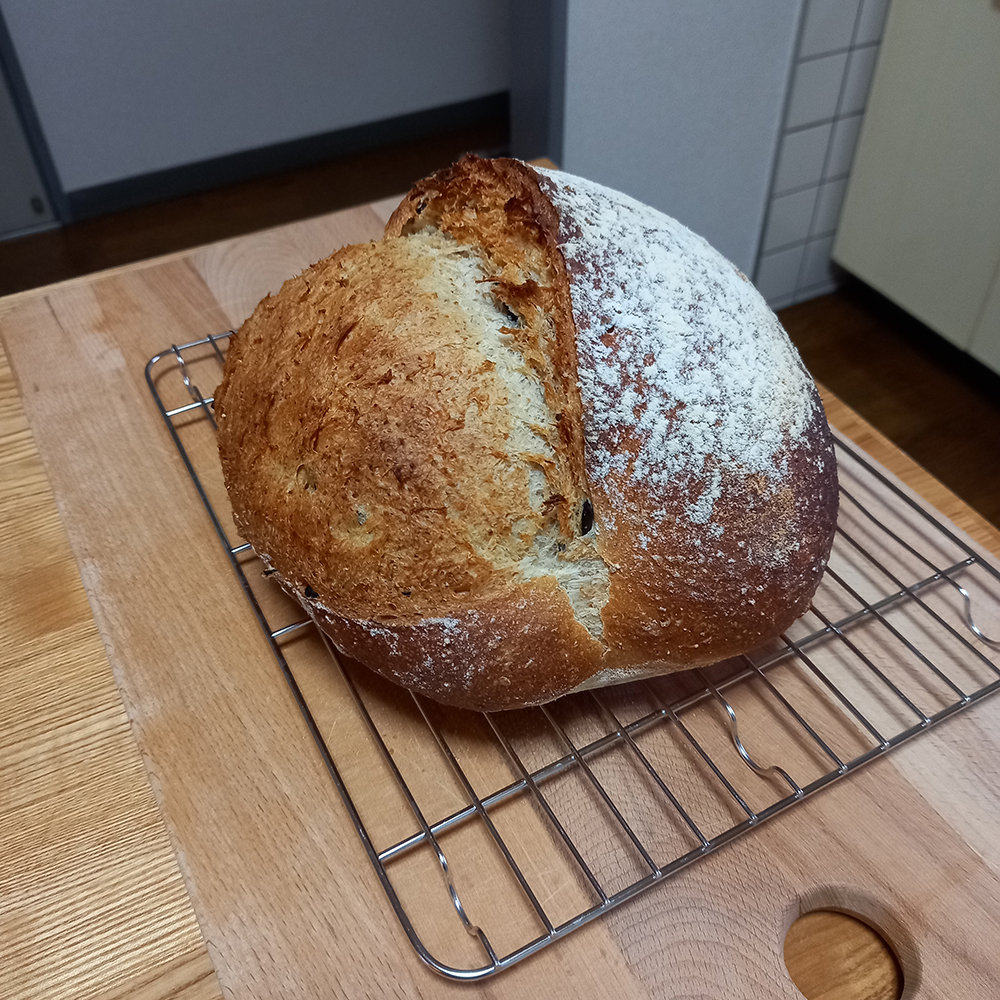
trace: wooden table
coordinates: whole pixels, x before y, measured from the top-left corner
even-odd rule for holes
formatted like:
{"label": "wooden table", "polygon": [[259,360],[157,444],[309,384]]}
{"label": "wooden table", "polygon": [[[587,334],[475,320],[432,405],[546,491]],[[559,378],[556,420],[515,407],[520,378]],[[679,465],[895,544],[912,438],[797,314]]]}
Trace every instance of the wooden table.
{"label": "wooden table", "polygon": [[[0,956],[0,996],[135,998],[484,995],[797,997],[780,957],[784,932],[801,910],[842,903],[845,886],[872,900],[871,918],[896,935],[910,996],[995,997],[1000,990],[1000,724],[996,702],[986,701],[724,850],[621,909],[481,987],[440,980],[419,963],[401,934],[344,815],[323,826],[309,805],[330,799],[329,781],[231,579],[185,475],[143,384],[143,365],[153,351],[235,326],[283,278],[345,243],[377,238],[393,203],[366,206],[0,300],[0,334],[14,374],[0,356]],[[1000,554],[1000,534],[830,394],[824,396],[831,421],[993,553]],[[888,841],[875,803],[904,797],[915,826]],[[794,846],[805,837],[820,845],[821,870],[803,871]],[[921,769],[942,778],[919,800],[904,777]],[[242,664],[238,682],[211,669],[222,658]],[[820,938],[844,935],[834,918],[819,927]],[[924,861],[918,872],[902,862],[916,849]],[[863,979],[842,996],[867,996]],[[793,961],[809,965],[808,940]],[[233,622],[222,636],[215,623]]]}

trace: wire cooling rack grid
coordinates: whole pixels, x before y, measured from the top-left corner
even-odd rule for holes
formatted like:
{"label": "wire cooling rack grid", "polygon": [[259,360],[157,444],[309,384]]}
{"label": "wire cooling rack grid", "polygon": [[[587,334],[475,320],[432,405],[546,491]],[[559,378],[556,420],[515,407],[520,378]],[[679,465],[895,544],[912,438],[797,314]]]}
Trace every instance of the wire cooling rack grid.
{"label": "wire cooling rack grid", "polygon": [[541,708],[485,715],[446,709],[385,682],[340,655],[300,608],[266,579],[251,546],[236,540],[217,457],[212,402],[197,386],[218,384],[229,333],[170,348],[150,360],[145,371],[152,394],[400,923],[422,960],[445,977],[472,981],[501,971],[647,889],[820,789],[1000,688],[996,635],[1000,627],[1000,573],[847,443],[838,440],[842,513],[830,565],[810,612],[772,647],[707,669],[562,698]]}

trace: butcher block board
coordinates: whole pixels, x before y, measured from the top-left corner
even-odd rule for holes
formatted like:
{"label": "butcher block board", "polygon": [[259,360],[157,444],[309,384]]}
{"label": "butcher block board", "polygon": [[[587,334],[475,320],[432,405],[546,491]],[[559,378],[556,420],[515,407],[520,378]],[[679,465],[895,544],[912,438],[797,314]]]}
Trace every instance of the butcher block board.
{"label": "butcher block board", "polygon": [[[495,979],[474,987],[442,980],[421,964],[401,931],[245,601],[146,386],[142,368],[154,352],[235,326],[280,280],[340,245],[378,236],[386,207],[374,205],[5,300],[0,306],[0,332],[161,814],[223,994],[238,996],[425,995],[477,991],[513,997],[536,995],[798,997],[781,958],[786,928],[802,911],[826,905],[856,912],[882,930],[898,952],[909,996],[993,997],[1000,982],[1000,709],[996,698],[975,705]],[[553,863],[537,873],[554,907],[572,908],[579,888]],[[575,830],[601,856],[601,827],[587,828],[595,814],[579,799]],[[449,912],[429,906],[428,936],[450,943]],[[764,805],[782,790],[745,772],[738,779]],[[749,743],[763,731],[749,699],[738,707]],[[993,548],[998,539],[959,504],[953,510]],[[540,834],[526,826],[524,856],[545,857]],[[852,429],[875,451],[885,445],[858,423]],[[379,795],[369,794],[368,815],[379,817]],[[784,767],[803,768],[792,747]],[[986,620],[996,629],[998,618],[985,600]]]}

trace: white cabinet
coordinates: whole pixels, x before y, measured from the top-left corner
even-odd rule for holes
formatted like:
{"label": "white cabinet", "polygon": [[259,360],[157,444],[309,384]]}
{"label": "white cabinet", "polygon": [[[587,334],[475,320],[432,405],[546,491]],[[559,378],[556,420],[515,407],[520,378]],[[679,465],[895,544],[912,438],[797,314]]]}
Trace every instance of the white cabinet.
{"label": "white cabinet", "polygon": [[892,5],[833,254],[835,260],[961,348],[1000,371],[1000,32],[1000,5],[994,0],[898,0]]}
{"label": "white cabinet", "polygon": [[796,36],[801,0],[712,0],[673,0],[669,4],[647,0],[570,0],[565,31],[565,83],[561,114],[561,165],[566,169],[623,191],[675,217],[701,235],[747,274],[753,273]]}

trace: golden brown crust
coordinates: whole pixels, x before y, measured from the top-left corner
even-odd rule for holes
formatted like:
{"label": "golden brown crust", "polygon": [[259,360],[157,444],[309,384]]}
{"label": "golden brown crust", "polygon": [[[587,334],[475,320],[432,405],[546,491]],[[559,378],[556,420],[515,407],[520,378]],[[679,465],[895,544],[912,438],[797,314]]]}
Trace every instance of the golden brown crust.
{"label": "golden brown crust", "polygon": [[[458,340],[444,337],[450,323],[458,329],[462,320],[417,286],[428,265],[402,242],[347,247],[286,283],[278,295],[265,300],[232,339],[224,379],[215,399],[223,467],[238,526],[299,590],[307,586],[335,601],[340,615],[394,617],[408,622],[450,611],[454,602],[505,591],[515,580],[512,571],[489,564],[469,534],[472,526],[485,533],[502,512],[514,520],[530,515],[524,470],[496,458],[496,445],[510,430],[503,391],[488,361]],[[471,505],[475,524],[461,517]]]}
{"label": "golden brown crust", "polygon": [[[535,532],[571,502],[564,496],[541,514],[530,503],[527,468],[509,449],[511,425],[507,387],[474,343],[461,311],[425,287],[435,263],[409,239],[344,248],[285,284],[277,295],[264,300],[232,339],[224,375],[215,400],[222,464],[237,526],[286,589],[309,609],[343,649],[392,679],[405,675],[411,687],[466,707],[497,708],[516,700],[546,701],[595,671],[603,649],[576,620],[566,594],[551,577],[523,580],[518,568]],[[440,644],[427,638],[445,629]]]}
{"label": "golden brown crust", "polygon": [[601,667],[601,648],[574,618],[564,594],[550,576],[525,583],[496,598],[458,609],[448,616],[405,623],[347,619],[319,608],[315,602],[304,602],[341,651],[394,681],[437,700],[468,709],[489,711],[543,703],[580,685]]}
{"label": "golden brown crust", "polygon": [[[707,477],[645,484],[630,477],[633,459],[606,470],[594,458],[603,451],[635,457],[649,450],[649,433],[613,427],[581,397],[580,374],[598,364],[582,303],[618,277],[599,259],[569,248],[579,226],[548,179],[518,161],[469,158],[415,185],[388,222],[383,242],[345,248],[286,283],[278,295],[264,300],[234,337],[216,402],[222,463],[237,525],[286,588],[305,605],[343,651],[392,679],[449,704],[488,710],[545,702],[607,669],[620,679],[653,663],[662,671],[691,668],[746,651],[784,630],[806,610],[825,565],[836,517],[836,477],[829,432],[812,387],[810,425],[773,451],[766,474],[739,466],[718,470],[711,521],[695,527],[684,514],[708,488]],[[541,386],[551,420],[535,428],[545,447],[530,456],[515,449],[510,383],[476,342],[484,333],[463,304],[442,294],[441,275],[471,252],[491,303],[510,317],[504,328],[531,379]],[[597,636],[581,623],[578,602],[552,575],[525,575],[546,531],[559,540],[561,565],[606,563],[611,577]],[[540,510],[531,495],[530,467],[545,471],[545,500]],[[601,343],[614,354],[634,333],[610,326]],[[592,501],[597,530],[580,537],[583,502]],[[635,371],[621,370],[621,391],[643,388]]]}

